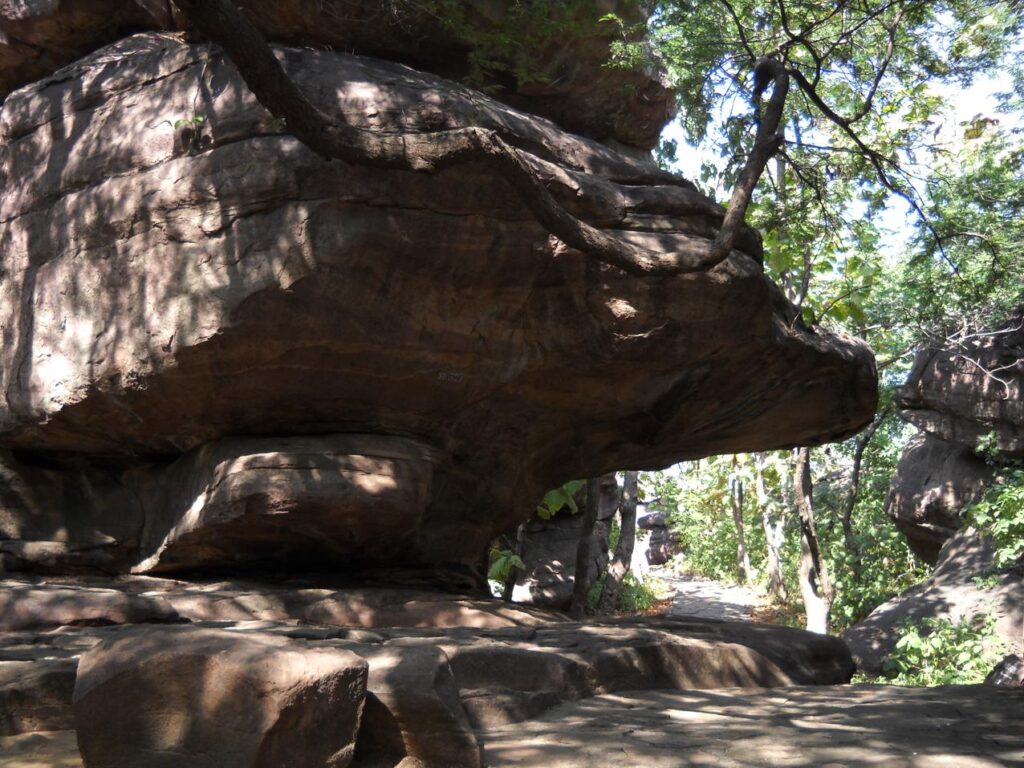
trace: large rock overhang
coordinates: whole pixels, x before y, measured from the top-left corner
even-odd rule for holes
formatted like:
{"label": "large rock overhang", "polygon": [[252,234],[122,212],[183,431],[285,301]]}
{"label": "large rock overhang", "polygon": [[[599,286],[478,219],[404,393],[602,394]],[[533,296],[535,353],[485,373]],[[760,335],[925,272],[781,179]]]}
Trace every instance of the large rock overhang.
{"label": "large rock overhang", "polygon": [[[217,565],[231,548],[232,520],[296,510],[288,499],[256,503],[248,490],[219,509],[214,545],[181,520],[205,520],[202,505],[224,466],[303,466],[302,486],[325,469],[291,444],[269,459],[268,438],[327,440],[329,455],[379,458],[385,476],[411,472],[415,503],[401,526],[387,515],[386,546],[361,547],[350,563],[475,561],[491,537],[525,517],[542,491],[566,480],[624,468],[651,468],[705,455],[829,442],[852,434],[872,418],[878,394],[874,359],[866,344],[806,326],[763,272],[758,234],[746,230],[731,258],[705,274],[636,278],[565,248],[540,227],[506,184],[485,166],[463,165],[430,176],[324,161],[302,146],[261,108],[217,51],[155,34],[123,40],[8,98],[0,115],[0,159],[6,192],[0,206],[0,322],[3,334],[0,442],[8,479],[0,504],[0,537],[31,566],[31,542],[53,542],[46,555],[61,563],[85,549],[114,552],[109,568]],[[324,108],[372,131],[430,131],[469,124],[500,129],[528,151],[557,198],[573,212],[632,241],[666,252],[715,235],[723,211],[686,182],[661,174],[649,160],[623,155],[456,84],[391,63],[334,53],[280,48],[285,67]],[[315,558],[337,564],[356,547],[320,541]],[[203,115],[201,136],[184,138],[180,121]],[[307,543],[325,535],[305,518],[296,535]],[[283,547],[289,562],[311,563],[308,549]],[[177,560],[174,542],[186,539],[195,546]],[[340,457],[336,465],[360,472],[361,463]],[[182,467],[196,467],[180,495]],[[218,456],[216,466],[198,467],[202,455]],[[165,509],[171,496],[182,498],[182,509]],[[278,525],[267,536],[287,535],[288,525]]]}

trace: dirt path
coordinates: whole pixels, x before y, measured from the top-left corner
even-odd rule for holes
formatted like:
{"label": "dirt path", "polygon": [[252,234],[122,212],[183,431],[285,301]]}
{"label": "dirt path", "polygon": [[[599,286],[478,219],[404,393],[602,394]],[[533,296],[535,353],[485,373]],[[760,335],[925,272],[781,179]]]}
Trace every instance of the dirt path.
{"label": "dirt path", "polygon": [[750,621],[755,610],[764,604],[764,598],[761,592],[754,588],[727,584],[715,581],[701,580],[689,575],[682,574],[665,567],[650,568],[650,574],[665,583],[673,595],[671,604],[665,611],[671,616],[694,616],[702,618],[736,621]]}

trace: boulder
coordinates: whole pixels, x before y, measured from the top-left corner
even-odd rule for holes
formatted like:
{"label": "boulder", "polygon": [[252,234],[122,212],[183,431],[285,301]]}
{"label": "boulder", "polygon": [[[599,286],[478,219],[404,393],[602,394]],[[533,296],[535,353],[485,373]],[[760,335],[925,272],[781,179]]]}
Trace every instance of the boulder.
{"label": "boulder", "polygon": [[[550,118],[571,132],[648,150],[656,145],[662,127],[674,114],[675,97],[658,67],[634,68],[608,66],[611,42],[621,34],[617,24],[600,20],[607,14],[617,14],[627,30],[643,29],[648,13],[640,4],[616,0],[576,4],[560,14],[551,8],[551,21],[560,20],[565,28],[553,23],[551,31],[535,30],[536,39],[519,39],[527,48],[531,71],[495,53],[496,41],[517,4],[508,0],[461,4],[461,8],[440,4],[401,2],[382,4],[376,0],[277,0],[271,4],[257,0],[237,0],[268,39],[304,46],[362,53],[411,64],[420,69],[455,79],[467,79],[521,109]],[[126,34],[142,30],[186,29],[187,22],[168,0],[77,0],[73,3],[42,0],[0,3],[0,100],[15,88],[49,75],[61,67]],[[494,58],[491,71],[473,65],[480,56]]]}
{"label": "boulder", "polygon": [[43,731],[52,731],[73,728],[72,710],[70,706],[77,664],[75,659],[34,658],[29,660],[5,661],[0,654],[0,736],[5,736]]}
{"label": "boulder", "polygon": [[946,441],[974,449],[991,433],[996,437],[992,447],[1007,458],[1024,458],[1024,314],[1007,328],[981,334],[954,349],[926,349],[918,354],[905,384],[897,390],[895,401],[901,417],[923,430]]}
{"label": "boulder", "polygon": [[298,768],[344,768],[352,762],[356,734],[366,692],[367,663],[351,652],[334,648],[312,648],[271,637],[193,628],[139,629],[102,643],[81,658],[72,701],[79,746],[87,768],[162,768],[225,768],[294,766]]}
{"label": "boulder", "polygon": [[[309,590],[249,582],[234,596],[277,608],[278,618],[209,619],[192,613],[195,624],[151,626],[79,624],[59,629],[0,633],[0,735],[38,733],[67,728],[73,719],[81,731],[86,759],[98,749],[104,756],[87,765],[122,765],[113,741],[132,729],[122,748],[139,756],[176,738],[181,749],[191,752],[213,732],[234,734],[249,746],[260,729],[270,729],[264,744],[278,743],[274,724],[298,720],[314,729],[320,706],[341,706],[348,713],[354,688],[330,684],[334,661],[368,663],[367,694],[355,744],[356,765],[393,765],[403,760],[428,766],[479,766],[478,728],[527,720],[561,703],[619,690],[840,684],[849,680],[854,667],[846,646],[840,640],[789,628],[693,618],[634,617],[579,624],[536,610],[533,625],[457,626],[440,621],[433,626],[342,628],[319,623],[320,614],[302,610]],[[171,603],[196,597],[197,585],[150,577],[123,577],[111,583],[110,589],[158,594]],[[303,697],[302,690],[316,678],[323,682],[315,696]],[[399,603],[409,592],[398,590],[378,602]],[[504,610],[500,601],[491,599],[493,616]],[[288,680],[294,682],[292,699],[282,692]],[[222,583],[217,596],[226,600],[230,590]],[[223,746],[238,755],[243,746]],[[438,606],[437,618],[452,615]]]}
{"label": "boulder", "polygon": [[[547,488],[624,467],[654,467],[709,454],[832,441],[852,433],[871,418],[877,394],[871,350],[856,340],[805,327],[760,266],[760,236],[746,229],[730,259],[705,274],[637,278],[599,264],[551,239],[506,183],[478,164],[421,174],[324,161],[280,130],[216,49],[150,33],[122,40],[7,98],[0,113],[0,171],[10,191],[0,202],[0,237],[6,257],[0,280],[0,376],[0,464],[8,481],[0,497],[0,529],[9,568],[179,571],[256,563],[262,567],[477,566],[492,536],[514,528]],[[397,64],[328,51],[278,48],[284,66],[324,109],[368,130],[413,133],[474,124],[508,135],[568,210],[635,243],[666,253],[709,241],[721,222],[722,210],[686,182],[659,171],[650,159],[616,151],[453,83]],[[203,115],[189,142],[174,123]],[[281,478],[272,492],[258,490],[259,478]]]}
{"label": "boulder", "polygon": [[357,762],[396,764],[405,759],[416,760],[425,766],[443,766],[465,768],[479,768],[481,764],[479,744],[459,697],[459,691],[446,654],[436,646],[417,647],[386,646],[359,651],[369,664],[368,692],[357,741]]}
{"label": "boulder", "polygon": [[992,469],[968,447],[948,442],[927,433],[918,433],[904,449],[890,485],[886,506],[887,513],[905,535],[912,550],[927,563],[936,564],[941,546],[961,528],[961,510],[980,499],[993,476]]}
{"label": "boulder", "polygon": [[682,551],[679,538],[666,526],[650,528],[650,535],[647,541],[646,558],[648,564],[654,566],[666,564]]}
{"label": "boulder", "polygon": [[637,529],[652,531],[661,528],[667,528],[667,519],[665,513],[660,511],[655,511],[639,516],[637,520]]}
{"label": "boulder", "polygon": [[845,631],[842,637],[849,647],[859,669],[870,675],[880,675],[883,661],[895,649],[901,623],[909,621],[917,624],[927,618],[943,619],[955,622],[976,616],[996,618],[995,631],[1007,645],[1019,653],[1024,651],[1021,629],[1024,624],[1024,571],[1020,567],[997,576],[994,586],[986,586],[983,579],[992,580],[992,547],[969,529],[957,533],[942,546],[935,571],[928,578],[878,607],[863,620]]}

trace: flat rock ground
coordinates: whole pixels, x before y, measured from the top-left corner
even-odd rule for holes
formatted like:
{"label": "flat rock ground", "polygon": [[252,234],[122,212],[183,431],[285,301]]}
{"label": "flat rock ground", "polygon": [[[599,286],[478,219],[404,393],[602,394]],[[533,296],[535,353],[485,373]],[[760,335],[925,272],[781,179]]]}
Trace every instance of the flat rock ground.
{"label": "flat rock ground", "polygon": [[[787,768],[989,768],[1024,765],[1024,691],[974,686],[923,688],[859,685],[855,686],[803,686],[767,689],[667,690],[623,691],[562,704],[531,720],[477,731],[486,766],[530,768],[639,768],[783,766]],[[657,573],[676,593],[667,612],[673,615],[697,615],[707,619],[746,620],[762,601],[757,591],[698,579],[660,569]],[[0,738],[0,768],[82,768],[73,730],[21,734]]]}
{"label": "flat rock ground", "polygon": [[594,768],[623,765],[638,768],[785,766],[789,768],[989,768],[1024,765],[1024,692],[969,686],[927,688],[859,685],[826,687],[798,687],[760,690],[730,689],[711,691],[648,691],[599,696],[559,707],[534,720],[482,733],[487,765],[527,768]]}
{"label": "flat rock ground", "polygon": [[[530,768],[648,768],[782,766],[789,768],[987,768],[1024,765],[1024,692],[969,686],[934,688],[905,688],[861,685],[754,690],[728,689],[709,691],[642,691],[600,696],[560,706],[537,719],[480,732],[487,766]],[[0,768],[82,768],[72,730],[0,738]]]}

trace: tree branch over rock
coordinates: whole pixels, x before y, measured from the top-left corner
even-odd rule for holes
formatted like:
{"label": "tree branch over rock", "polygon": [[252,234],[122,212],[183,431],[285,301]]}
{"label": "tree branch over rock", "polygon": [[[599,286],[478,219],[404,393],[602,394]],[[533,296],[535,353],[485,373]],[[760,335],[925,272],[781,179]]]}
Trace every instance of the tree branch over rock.
{"label": "tree branch over rock", "polygon": [[559,204],[516,147],[496,130],[477,127],[389,136],[351,126],[341,117],[332,117],[315,106],[284,71],[264,37],[231,0],[173,0],[202,34],[222,47],[260,103],[276,117],[284,120],[290,133],[319,155],[351,163],[433,174],[449,167],[470,162],[486,164],[511,185],[527,208],[546,229],[566,245],[600,261],[634,275],[670,275],[707,271],[726,259],[732,252],[754,189],[769,160],[783,143],[777,132],[788,87],[788,75],[780,68],[775,74],[772,96],[758,129],[756,142],[739,176],[719,232],[712,243],[695,243],[675,252],[663,253],[636,246],[578,219]]}

